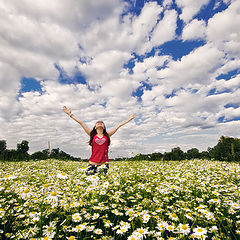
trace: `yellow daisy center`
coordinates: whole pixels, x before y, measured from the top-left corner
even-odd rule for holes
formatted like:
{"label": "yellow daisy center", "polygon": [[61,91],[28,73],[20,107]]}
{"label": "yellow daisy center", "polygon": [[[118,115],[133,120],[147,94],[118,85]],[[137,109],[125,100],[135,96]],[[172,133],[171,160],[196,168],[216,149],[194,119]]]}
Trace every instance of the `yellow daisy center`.
{"label": "yellow daisy center", "polygon": [[186,225],[182,225],[182,229],[185,230],[187,230],[187,226]]}

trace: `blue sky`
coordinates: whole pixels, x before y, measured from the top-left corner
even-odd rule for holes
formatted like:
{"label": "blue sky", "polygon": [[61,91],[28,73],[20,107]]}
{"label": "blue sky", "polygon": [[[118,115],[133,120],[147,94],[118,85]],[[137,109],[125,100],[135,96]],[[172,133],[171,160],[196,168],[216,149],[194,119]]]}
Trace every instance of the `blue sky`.
{"label": "blue sky", "polygon": [[15,1],[0,2],[1,17],[0,36],[0,73],[0,124],[1,139],[7,139],[8,148],[16,148],[16,144],[23,140],[30,141],[30,153],[46,148],[49,140],[52,148],[57,147],[73,155],[88,158],[91,150],[87,144],[88,138],[77,123],[70,119],[62,111],[63,104],[71,108],[73,113],[91,128],[96,121],[102,119],[109,129],[126,119],[134,112],[138,115],[135,120],[121,128],[112,138],[110,157],[134,155],[138,153],[166,152],[179,145],[185,151],[196,146],[201,151],[215,145],[221,135],[239,137],[238,129],[240,124],[240,82],[239,78],[240,64],[240,2],[233,0],[205,0],[119,1],[101,0],[103,1],[52,0],[51,5],[45,0],[37,0],[33,6],[29,0],[25,0],[20,4]]}

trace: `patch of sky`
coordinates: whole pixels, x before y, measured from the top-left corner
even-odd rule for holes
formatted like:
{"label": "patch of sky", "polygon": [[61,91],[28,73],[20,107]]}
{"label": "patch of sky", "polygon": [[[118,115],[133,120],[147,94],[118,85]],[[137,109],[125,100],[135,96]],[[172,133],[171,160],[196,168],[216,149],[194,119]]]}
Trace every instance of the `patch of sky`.
{"label": "patch of sky", "polygon": [[133,15],[138,15],[136,16],[140,15],[142,9],[145,3],[149,1],[143,0],[124,0],[128,5],[128,6],[122,14],[121,17],[122,17],[127,14],[130,13]]}
{"label": "patch of sky", "polygon": [[157,66],[156,68],[158,71],[163,69],[166,68],[169,61],[167,59],[162,66]]}
{"label": "patch of sky", "polygon": [[143,94],[144,90],[152,90],[152,86],[146,82],[144,81],[141,82],[141,86],[139,86],[133,93],[132,91],[132,96],[135,97],[137,97],[137,101],[140,102],[142,101],[141,97]]}
{"label": "patch of sky", "polygon": [[240,107],[240,103],[229,103],[223,106],[226,108],[232,108],[236,109]]}
{"label": "patch of sky", "polygon": [[214,88],[212,89],[208,92],[207,96],[216,95],[225,93],[229,93],[233,91],[230,89],[225,89],[222,91],[218,91],[216,90],[218,89]]}
{"label": "patch of sky", "polygon": [[55,62],[55,68],[58,70],[59,74],[58,81],[62,84],[87,84],[86,79],[86,78],[80,71],[76,71],[76,72],[73,76],[69,76],[64,69],[57,64]]}
{"label": "patch of sky", "polygon": [[167,97],[167,99],[173,97],[177,95],[176,93],[180,90],[184,90],[184,88],[180,87],[182,88],[174,89],[170,94],[166,94],[164,95],[166,99]]}
{"label": "patch of sky", "polygon": [[217,80],[226,79],[224,80],[229,80],[234,77],[239,73],[239,68],[234,70],[227,72],[229,73],[223,74],[221,74],[217,77],[216,78]]}
{"label": "patch of sky", "polygon": [[43,93],[42,88],[42,87],[39,81],[38,81],[34,78],[30,78],[22,77],[21,80],[21,85],[20,89],[18,93],[17,99],[19,99],[19,97],[22,97],[22,93],[27,92],[39,92],[41,94]]}
{"label": "patch of sky", "polygon": [[104,107],[105,108],[106,108],[107,102],[103,102],[105,103],[100,103],[100,105]]}
{"label": "patch of sky", "polygon": [[201,10],[199,12],[195,17],[196,18],[199,20],[205,20],[207,23],[208,19],[209,19],[213,17],[216,13],[221,12],[228,8],[229,4],[224,3],[222,0],[211,0],[207,5],[203,6]]}
{"label": "patch of sky", "polygon": [[219,122],[217,123],[225,123],[229,122],[238,121],[240,120],[240,116],[232,118],[233,119],[225,119],[225,116],[220,116],[222,117],[219,117],[217,121]]}
{"label": "patch of sky", "polygon": [[182,12],[183,11],[179,8],[178,7],[175,0],[173,0],[173,2],[170,9],[173,9],[177,12],[178,16],[177,21],[177,25],[176,32],[177,36],[181,36],[184,25],[184,23],[179,17],[179,16]]}
{"label": "patch of sky", "polygon": [[191,93],[195,94],[196,93],[198,92],[198,89],[191,89]]}
{"label": "patch of sky", "polygon": [[187,41],[177,40],[174,40],[167,42],[157,48],[159,51],[159,55],[171,55],[175,61],[180,59],[184,56],[188,54],[195,49],[199,47],[204,45],[206,43],[202,40],[196,41]]}
{"label": "patch of sky", "polygon": [[127,69],[129,74],[133,74],[133,69],[135,65],[135,58],[131,58],[128,62],[123,65],[123,68]]}
{"label": "patch of sky", "polygon": [[144,114],[139,113],[141,114],[136,114],[138,115],[134,118],[134,122],[137,124],[135,125],[140,125],[147,119],[142,115]]}

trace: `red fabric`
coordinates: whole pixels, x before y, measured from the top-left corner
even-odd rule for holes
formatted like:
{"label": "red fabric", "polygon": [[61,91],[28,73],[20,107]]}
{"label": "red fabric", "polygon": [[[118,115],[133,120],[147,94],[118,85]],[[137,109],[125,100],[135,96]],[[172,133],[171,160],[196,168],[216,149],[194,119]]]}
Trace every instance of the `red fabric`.
{"label": "red fabric", "polygon": [[95,135],[92,142],[92,153],[89,161],[95,162],[98,163],[105,162],[109,162],[108,155],[108,140],[106,136],[104,136],[101,138],[97,137],[97,135]]}

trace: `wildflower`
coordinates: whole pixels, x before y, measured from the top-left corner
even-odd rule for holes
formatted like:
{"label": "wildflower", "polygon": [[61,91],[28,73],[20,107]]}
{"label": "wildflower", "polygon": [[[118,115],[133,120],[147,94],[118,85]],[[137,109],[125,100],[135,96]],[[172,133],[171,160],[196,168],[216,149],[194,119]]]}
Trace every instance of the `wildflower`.
{"label": "wildflower", "polygon": [[39,230],[36,226],[34,227],[30,227],[27,231],[27,237],[29,237],[35,235],[38,231]]}
{"label": "wildflower", "polygon": [[78,207],[80,204],[77,202],[72,202],[70,205],[70,207],[75,208],[73,207]]}
{"label": "wildflower", "polygon": [[148,234],[148,230],[143,228],[139,228],[135,230],[137,231],[136,232],[142,235],[143,236],[147,234]]}
{"label": "wildflower", "polygon": [[233,202],[231,204],[231,208],[236,209],[240,209],[240,204]]}
{"label": "wildflower", "polygon": [[67,239],[70,240],[75,240],[75,236],[71,236]]}
{"label": "wildflower", "polygon": [[95,233],[99,235],[103,234],[102,233],[102,230],[100,229],[95,229],[94,232]]}
{"label": "wildflower", "polygon": [[165,226],[165,229],[172,232],[174,231],[174,225],[172,224],[173,225],[168,224],[170,225]]}
{"label": "wildflower", "polygon": [[58,197],[61,195],[59,195],[54,191],[52,191],[48,197],[47,196],[46,200],[51,203],[54,202],[58,202]]}
{"label": "wildflower", "polygon": [[4,215],[5,214],[5,210],[2,208],[0,208],[0,217],[1,219]]}
{"label": "wildflower", "polygon": [[93,183],[97,183],[99,181],[99,177],[95,175],[90,175],[92,176],[88,176],[87,179],[87,180],[92,182]]}
{"label": "wildflower", "polygon": [[136,232],[133,232],[131,236],[129,236],[127,240],[141,240],[143,237],[141,234],[135,231]]}
{"label": "wildflower", "polygon": [[109,186],[109,182],[107,181],[105,181],[102,186],[105,188],[107,188]]}
{"label": "wildflower", "polygon": [[164,227],[168,225],[166,222],[162,221],[158,223],[156,228],[161,231],[162,231],[166,228]]}
{"label": "wildflower", "polygon": [[143,220],[143,223],[147,223],[151,217],[149,214],[146,214],[142,216]]}
{"label": "wildflower", "polygon": [[24,199],[31,197],[33,194],[30,190],[30,189],[26,187],[22,192],[21,190],[21,197]]}
{"label": "wildflower", "polygon": [[122,235],[128,231],[128,228],[122,227],[119,229],[118,229],[116,233]]}
{"label": "wildflower", "polygon": [[82,218],[79,213],[76,213],[72,215],[72,220],[75,222],[79,222],[83,219]]}
{"label": "wildflower", "polygon": [[129,223],[127,222],[121,221],[120,224],[121,226],[126,228],[129,229],[131,227]]}
{"label": "wildflower", "polygon": [[189,234],[191,230],[189,226],[189,224],[179,224],[178,228],[180,233],[185,234],[183,235],[188,235]]}
{"label": "wildflower", "polygon": [[86,229],[87,232],[89,232],[93,231],[95,227],[93,226],[87,226]]}
{"label": "wildflower", "polygon": [[108,221],[104,221],[104,226],[106,227],[110,227],[114,224],[113,223],[112,224],[110,220],[106,220]]}
{"label": "wildflower", "polygon": [[92,217],[93,221],[94,220],[98,219],[100,215],[98,213],[94,213],[94,215]]}
{"label": "wildflower", "polygon": [[89,220],[91,216],[89,213],[87,213],[83,216],[88,220]]}
{"label": "wildflower", "polygon": [[104,190],[100,190],[100,195],[105,195],[106,193],[106,191]]}
{"label": "wildflower", "polygon": [[85,190],[88,192],[89,192],[95,189],[96,188],[95,185],[89,185],[87,189]]}
{"label": "wildflower", "polygon": [[211,233],[212,232],[216,232],[218,229],[218,227],[217,226],[213,226],[209,229]]}
{"label": "wildflower", "polygon": [[74,228],[72,230],[76,232],[80,232],[86,229],[86,224],[87,223],[78,225]]}
{"label": "wildflower", "polygon": [[48,224],[50,225],[43,226],[43,234],[44,236],[49,238],[53,238],[56,232],[56,222],[53,221]]}
{"label": "wildflower", "polygon": [[205,239],[206,236],[204,235],[207,234],[207,230],[204,228],[198,227],[193,229],[193,233],[194,237],[198,238]]}
{"label": "wildflower", "polygon": [[184,216],[187,218],[191,220],[195,219],[193,218],[191,213],[189,212]]}
{"label": "wildflower", "polygon": [[213,213],[210,213],[206,214],[207,219],[209,220],[213,220],[214,222],[215,219]]}
{"label": "wildflower", "polygon": [[62,179],[67,179],[68,177],[68,175],[67,174],[63,172],[59,172],[56,177]]}
{"label": "wildflower", "polygon": [[220,199],[210,199],[208,202],[211,204],[217,203],[215,204],[220,204],[221,200],[220,202]]}
{"label": "wildflower", "polygon": [[169,216],[172,220],[177,221],[178,219],[177,215],[174,213],[170,214]]}

